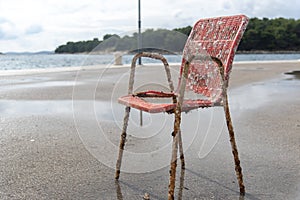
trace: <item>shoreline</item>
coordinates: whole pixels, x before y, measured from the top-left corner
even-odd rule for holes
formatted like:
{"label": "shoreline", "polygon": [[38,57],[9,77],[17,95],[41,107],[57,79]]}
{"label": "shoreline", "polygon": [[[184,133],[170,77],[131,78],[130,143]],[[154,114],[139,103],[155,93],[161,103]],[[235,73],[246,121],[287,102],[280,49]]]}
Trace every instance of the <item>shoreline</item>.
{"label": "shoreline", "polygon": [[[118,52],[125,53],[129,51],[118,51],[114,52],[106,51],[88,52],[72,53],[56,53],[53,51],[40,51],[36,52],[0,52],[0,55],[46,55],[65,55],[63,54],[70,55],[90,55],[88,54],[97,55],[104,55],[109,54],[120,53]],[[262,50],[256,50],[244,51],[238,50],[237,49],[236,54],[300,54],[300,51],[292,50],[280,50],[276,51]],[[181,52],[175,52],[175,54],[177,54],[181,55],[183,53]],[[172,55],[174,54],[169,54]]]}
{"label": "shoreline", "polygon": [[237,51],[236,54],[300,54],[300,51],[292,51],[286,50],[286,51],[284,50],[280,51],[276,51],[260,50],[254,50],[250,51]]}
{"label": "shoreline", "polygon": [[[82,66],[78,66],[72,67],[73,66],[67,67],[58,67],[48,68],[28,69],[8,70],[0,70],[0,76],[6,76],[23,75],[38,74],[47,73],[66,72],[70,71],[89,70],[103,69],[112,68],[130,68],[130,64],[117,65],[111,64],[103,64],[101,65]],[[233,66],[236,65],[249,65],[254,64],[252,65],[261,64],[270,64],[275,63],[273,64],[284,63],[292,63],[290,64],[296,63],[300,63],[300,59],[298,60],[284,60],[254,61],[237,61],[233,62]],[[157,63],[146,63],[145,66],[160,66],[163,64]],[[180,66],[181,63],[170,63],[170,66]]]}

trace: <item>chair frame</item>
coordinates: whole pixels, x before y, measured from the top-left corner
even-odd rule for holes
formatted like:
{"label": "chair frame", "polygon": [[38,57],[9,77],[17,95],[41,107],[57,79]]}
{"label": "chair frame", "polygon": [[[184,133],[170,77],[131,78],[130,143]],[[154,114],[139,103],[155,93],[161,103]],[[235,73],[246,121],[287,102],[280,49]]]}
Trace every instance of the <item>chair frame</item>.
{"label": "chair frame", "polygon": [[[170,173],[168,197],[169,200],[174,199],[175,182],[176,178],[177,156],[179,150],[181,162],[181,166],[184,170],[185,165],[183,149],[180,126],[181,122],[181,113],[188,111],[183,108],[184,96],[188,74],[191,62],[197,57],[191,56],[186,60],[184,61],[177,93],[174,93],[174,86],[171,77],[170,67],[166,59],[161,55],[156,53],[140,52],[133,57],[131,65],[131,69],[129,81],[128,95],[143,97],[172,98],[173,102],[177,106],[174,109],[168,110],[168,114],[175,114],[174,129],[172,133],[173,140],[172,145],[172,155],[170,165]],[[154,93],[148,94],[144,92],[133,94],[133,89],[136,65],[136,61],[142,57],[146,57],[159,60],[163,63],[166,73],[167,79],[171,93]],[[235,170],[241,195],[245,195],[245,188],[243,180],[243,176],[236,142],[231,118],[229,108],[227,91],[229,78],[228,74],[225,70],[224,66],[221,60],[213,56],[207,56],[199,59],[210,59],[217,65],[219,74],[222,80],[222,91],[220,103],[208,106],[201,106],[205,107],[223,106],[230,140],[235,166]],[[119,179],[122,159],[127,133],[126,134],[128,124],[131,106],[126,104],[123,128],[120,140],[119,151],[116,167],[115,179]]]}

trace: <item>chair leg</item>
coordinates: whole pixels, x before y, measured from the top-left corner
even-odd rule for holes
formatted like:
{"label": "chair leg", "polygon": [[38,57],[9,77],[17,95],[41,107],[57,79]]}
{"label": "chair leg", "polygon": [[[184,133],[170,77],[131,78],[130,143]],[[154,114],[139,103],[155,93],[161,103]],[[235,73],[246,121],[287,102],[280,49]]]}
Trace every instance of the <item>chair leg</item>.
{"label": "chair leg", "polygon": [[181,163],[181,168],[184,169],[185,169],[185,164],[184,155],[183,148],[182,139],[181,130],[177,133],[180,133],[178,135],[179,139],[178,137],[179,141],[178,140],[179,144],[179,148]]}
{"label": "chair leg", "polygon": [[[178,146],[181,146],[181,147],[178,148],[182,148],[182,140],[181,142],[180,140],[181,145],[177,144],[179,143],[180,134],[181,132],[180,128],[181,118],[181,110],[179,109],[175,111],[175,115],[174,130],[172,134],[173,138],[172,149],[172,154],[170,168],[169,174],[170,173],[169,187],[168,196],[168,200],[174,200],[174,192],[175,188],[176,174],[177,160]],[[183,148],[182,150],[182,156],[183,154]]]}
{"label": "chair leg", "polygon": [[180,182],[178,194],[178,200],[182,200],[183,191],[184,187],[184,182],[185,170],[183,167],[181,170],[180,178]]}
{"label": "chair leg", "polygon": [[130,107],[126,107],[125,109],[125,113],[123,127],[122,133],[120,138],[119,151],[118,157],[116,165],[115,179],[119,179],[120,173],[121,164],[122,160],[123,153],[126,140],[127,132],[126,134],[128,124],[130,111]]}
{"label": "chair leg", "polygon": [[241,195],[245,195],[245,187],[243,182],[243,178],[242,169],[240,165],[240,161],[237,147],[234,134],[233,127],[230,114],[228,102],[227,95],[225,95],[224,103],[224,110],[225,112],[227,125],[229,134],[232,151],[233,156],[234,158],[236,175],[237,177]]}
{"label": "chair leg", "polygon": [[172,153],[170,169],[169,173],[170,173],[169,189],[168,196],[168,200],[174,200],[174,192],[175,188],[176,174],[177,161],[178,143],[178,136],[179,134],[174,135],[174,131],[173,133],[173,138],[172,149]]}
{"label": "chair leg", "polygon": [[185,169],[185,165],[183,149],[181,133],[181,130],[179,130],[177,135],[175,136],[173,132],[172,154],[170,174],[170,180],[169,189],[168,200],[172,200],[174,199],[174,195],[176,176],[177,158],[178,146],[179,148],[179,150],[181,162],[181,167],[183,171]]}

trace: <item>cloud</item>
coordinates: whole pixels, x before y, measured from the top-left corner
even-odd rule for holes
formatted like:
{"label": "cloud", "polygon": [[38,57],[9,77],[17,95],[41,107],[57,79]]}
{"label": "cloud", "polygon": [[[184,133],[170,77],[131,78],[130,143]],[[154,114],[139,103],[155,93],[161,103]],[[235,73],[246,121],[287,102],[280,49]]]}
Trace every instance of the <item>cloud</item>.
{"label": "cloud", "polygon": [[17,38],[18,37],[16,33],[17,32],[15,24],[3,18],[0,18],[0,40],[12,40]]}
{"label": "cloud", "polygon": [[272,18],[282,17],[289,18],[294,18],[299,19],[300,17],[299,6],[300,8],[300,1],[298,0],[283,1],[281,0],[257,0],[247,1],[233,0],[229,2],[231,2],[231,6],[230,11],[235,10],[244,13],[250,17],[254,17],[263,18],[263,17]]}
{"label": "cloud", "polygon": [[[101,39],[107,33],[115,33],[119,34],[137,30],[138,5],[138,1],[113,0],[109,1],[105,0],[42,0],[10,0],[0,2],[0,51],[37,51],[46,49],[53,50],[59,45],[69,41],[88,40],[96,37]],[[233,0],[217,0],[213,1],[201,0],[153,0],[149,1],[145,0],[141,0],[142,28],[166,28],[171,29],[184,26],[193,25],[199,18],[238,14],[242,13],[252,17],[266,17],[271,18],[280,17],[293,18],[300,19],[300,0],[291,0],[288,2],[280,0],[253,0],[249,1]]]}
{"label": "cloud", "polygon": [[4,32],[0,29],[0,40],[5,37],[5,36]]}
{"label": "cloud", "polygon": [[37,34],[43,31],[43,27],[40,25],[32,25],[25,30],[25,34],[28,35]]}
{"label": "cloud", "polygon": [[7,22],[8,20],[0,16],[0,24]]}
{"label": "cloud", "polygon": [[224,1],[222,4],[223,9],[226,10],[231,10],[232,8],[232,7],[231,3],[232,5],[231,1]]}

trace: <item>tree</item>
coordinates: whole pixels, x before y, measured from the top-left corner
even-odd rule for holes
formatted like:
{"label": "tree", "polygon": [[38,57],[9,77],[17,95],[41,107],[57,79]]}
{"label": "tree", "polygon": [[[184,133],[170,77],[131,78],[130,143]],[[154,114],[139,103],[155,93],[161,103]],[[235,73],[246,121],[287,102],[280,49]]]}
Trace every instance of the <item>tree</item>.
{"label": "tree", "polygon": [[[271,19],[265,18],[261,19],[257,18],[251,18],[240,44],[238,50],[249,51],[264,50],[271,51],[300,50],[300,20],[280,18]],[[130,51],[137,48],[137,38],[138,34],[136,32],[131,36],[127,36],[121,37],[115,34],[107,34],[103,36],[103,41],[99,41],[97,37],[92,40],[75,42],[68,42],[64,45],[60,45],[55,49],[55,53],[68,53],[89,52],[93,50],[100,51]],[[182,51],[187,37],[190,33],[192,29],[191,25],[186,27],[173,29],[173,31],[165,29],[148,29],[142,33],[143,48],[155,48],[178,52]]]}
{"label": "tree", "polygon": [[121,37],[116,34],[107,34],[103,36],[103,41],[108,39],[112,37],[116,37],[119,38]]}
{"label": "tree", "polygon": [[186,26],[188,27],[178,28],[173,29],[173,31],[176,31],[186,35],[189,36],[190,32],[191,32],[192,28],[191,26]]}

